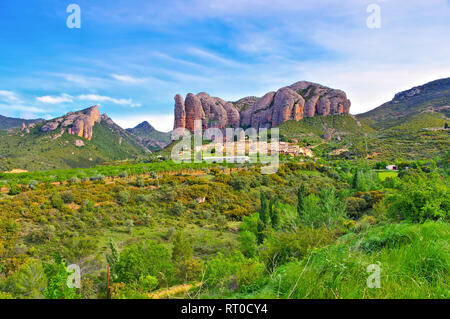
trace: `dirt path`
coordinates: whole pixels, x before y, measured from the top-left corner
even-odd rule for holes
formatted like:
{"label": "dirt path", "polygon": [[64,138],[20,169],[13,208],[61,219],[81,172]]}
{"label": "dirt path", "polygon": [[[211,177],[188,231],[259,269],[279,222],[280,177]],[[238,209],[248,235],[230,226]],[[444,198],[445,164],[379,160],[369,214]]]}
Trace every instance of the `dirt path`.
{"label": "dirt path", "polygon": [[191,284],[187,284],[175,286],[162,290],[151,293],[150,292],[147,296],[152,299],[161,299],[168,298],[179,295],[185,293],[194,288],[196,288],[200,287],[203,283],[199,282],[200,283]]}

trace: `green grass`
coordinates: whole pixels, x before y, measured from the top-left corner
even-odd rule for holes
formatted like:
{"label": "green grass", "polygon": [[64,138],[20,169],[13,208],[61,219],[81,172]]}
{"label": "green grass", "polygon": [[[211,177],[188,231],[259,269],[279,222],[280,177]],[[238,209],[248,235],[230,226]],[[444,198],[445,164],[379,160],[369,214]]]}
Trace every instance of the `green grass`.
{"label": "green grass", "polygon": [[381,181],[383,181],[387,178],[390,177],[394,177],[398,176],[398,172],[394,171],[379,171],[378,173],[378,177],[379,177]]}
{"label": "green grass", "polygon": [[[278,268],[276,272],[271,276],[269,283],[258,292],[249,297],[262,298],[333,298],[450,298],[450,294],[448,286],[449,281],[450,253],[448,242],[450,235],[450,227],[448,223],[438,222],[428,222],[422,225],[414,225],[408,224],[377,226],[367,232],[356,234],[352,233],[342,238],[339,243],[323,248],[311,251],[309,256],[298,262],[292,262]],[[368,277],[367,266],[373,264],[379,265],[381,269],[381,288],[368,288],[366,281]]]}

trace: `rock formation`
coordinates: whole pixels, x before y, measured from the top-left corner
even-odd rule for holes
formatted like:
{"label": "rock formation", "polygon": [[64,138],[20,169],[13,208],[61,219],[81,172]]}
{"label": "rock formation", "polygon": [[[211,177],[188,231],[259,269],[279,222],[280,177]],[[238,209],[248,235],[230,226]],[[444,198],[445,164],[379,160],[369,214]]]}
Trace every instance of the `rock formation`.
{"label": "rock formation", "polygon": [[305,117],[312,117],[316,115],[330,115],[349,114],[350,102],[343,91],[333,89],[309,82],[301,81],[280,89],[275,92],[268,92],[262,98],[246,97],[234,102],[228,102],[203,92],[196,95],[189,93],[184,101],[180,94],[175,95],[175,117],[174,128],[186,128],[193,132],[195,120],[201,120],[203,129],[214,127],[222,129],[228,127],[250,127],[259,128],[264,127],[268,128],[277,126],[289,120],[299,121]]}
{"label": "rock formation", "polygon": [[50,121],[46,123],[41,127],[41,131],[46,132],[54,131],[59,127],[64,131],[67,127],[67,133],[81,137],[82,137],[91,141],[93,133],[93,128],[95,124],[100,122],[101,118],[98,106],[94,106],[78,112],[69,112],[64,116]]}

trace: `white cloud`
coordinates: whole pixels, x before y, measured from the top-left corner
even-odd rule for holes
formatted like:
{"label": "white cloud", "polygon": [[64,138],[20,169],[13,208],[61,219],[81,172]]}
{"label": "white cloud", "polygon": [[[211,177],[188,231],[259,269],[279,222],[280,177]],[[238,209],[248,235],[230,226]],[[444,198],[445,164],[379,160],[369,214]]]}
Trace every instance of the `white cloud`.
{"label": "white cloud", "polygon": [[22,100],[18,97],[16,93],[12,91],[2,90],[0,90],[0,100],[1,100],[7,103],[22,103]]}
{"label": "white cloud", "polygon": [[124,75],[112,74],[111,77],[117,80],[122,82],[134,84],[137,83],[145,82],[146,80],[142,78],[138,78],[128,75]]}
{"label": "white cloud", "polygon": [[79,95],[78,98],[79,99],[83,101],[105,102],[108,102],[120,105],[132,107],[140,107],[141,105],[140,103],[136,103],[131,99],[118,99],[107,96],[105,96],[94,94],[86,94],[82,95]]}
{"label": "white cloud", "polygon": [[243,65],[233,60],[227,59],[213,53],[197,48],[188,48],[187,52],[204,59],[212,60],[212,61],[221,63],[222,64],[229,66],[238,67],[242,67]]}
{"label": "white cloud", "polygon": [[173,129],[174,121],[174,114],[136,114],[128,116],[121,115],[117,118],[111,117],[117,124],[124,128],[131,128],[136,126],[144,121],[147,121],[156,129],[163,132],[168,132]]}
{"label": "white cloud", "polygon": [[38,97],[37,96],[36,100],[42,103],[53,104],[57,104],[64,103],[73,102],[73,98],[71,95],[64,93],[59,96],[48,96],[50,95]]}

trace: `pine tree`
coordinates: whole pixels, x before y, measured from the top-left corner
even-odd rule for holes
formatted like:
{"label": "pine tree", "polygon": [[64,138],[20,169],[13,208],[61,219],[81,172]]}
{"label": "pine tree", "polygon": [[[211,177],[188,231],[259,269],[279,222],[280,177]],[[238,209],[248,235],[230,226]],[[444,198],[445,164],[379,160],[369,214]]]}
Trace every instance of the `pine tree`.
{"label": "pine tree", "polygon": [[297,209],[298,216],[301,218],[305,209],[305,205],[306,193],[306,189],[303,183],[299,186],[297,197],[298,198]]}
{"label": "pine tree", "polygon": [[279,225],[279,215],[278,217],[279,209],[279,204],[277,196],[276,198],[271,201],[270,206],[270,218],[272,226],[275,229],[277,229]]}

